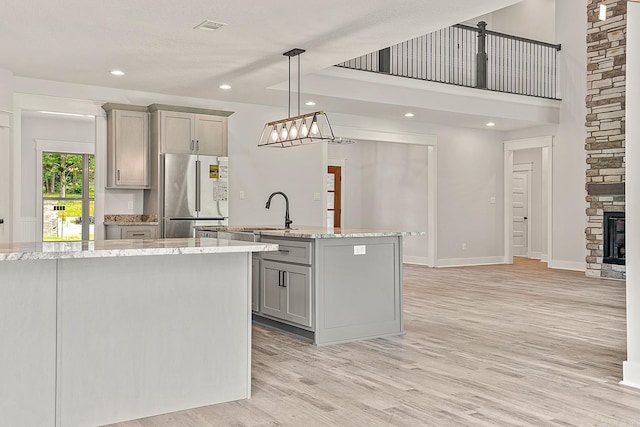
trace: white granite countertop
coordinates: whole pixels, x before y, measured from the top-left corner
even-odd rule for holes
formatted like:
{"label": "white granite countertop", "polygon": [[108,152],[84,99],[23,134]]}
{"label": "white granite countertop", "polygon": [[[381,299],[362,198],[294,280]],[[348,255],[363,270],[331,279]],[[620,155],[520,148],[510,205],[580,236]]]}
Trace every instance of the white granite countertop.
{"label": "white granite countertop", "polygon": [[275,244],[257,243],[213,238],[175,238],[177,239],[127,240],[111,240],[72,242],[33,242],[9,244],[0,244],[0,261],[87,258],[130,256],[167,255],[190,254],[204,254],[276,251],[279,247]]}
{"label": "white granite countertop", "polygon": [[368,237],[410,236],[415,236],[424,235],[427,233],[420,231],[406,231],[390,230],[368,229],[355,229],[335,228],[313,227],[303,226],[290,229],[279,228],[271,226],[200,226],[195,229],[210,231],[251,232],[263,236],[316,239],[317,238],[345,238]]}

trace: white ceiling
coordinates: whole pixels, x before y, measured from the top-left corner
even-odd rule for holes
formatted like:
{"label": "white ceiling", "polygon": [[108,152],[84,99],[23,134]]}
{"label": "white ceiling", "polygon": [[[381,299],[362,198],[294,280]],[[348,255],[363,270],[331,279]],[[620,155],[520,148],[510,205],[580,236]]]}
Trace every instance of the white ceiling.
{"label": "white ceiling", "polygon": [[[287,59],[281,53],[296,47],[308,50],[301,57],[303,77],[335,64],[419,35],[482,15],[517,2],[520,0],[325,0],[321,2],[305,0],[190,0],[186,1],[152,0],[10,0],[3,5],[0,17],[0,67],[12,71],[16,76],[183,96],[272,105],[286,105],[286,94],[268,89],[288,80]],[[192,29],[206,19],[229,24],[216,31],[205,31]],[[126,76],[114,77],[108,72],[113,69],[122,69]],[[225,92],[217,87],[222,83],[230,83],[234,89]]]}

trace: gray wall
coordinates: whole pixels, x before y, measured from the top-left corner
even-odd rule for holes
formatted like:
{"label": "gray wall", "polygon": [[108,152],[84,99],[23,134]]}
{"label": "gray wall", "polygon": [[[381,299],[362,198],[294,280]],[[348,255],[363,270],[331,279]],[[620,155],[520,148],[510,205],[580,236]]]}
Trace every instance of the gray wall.
{"label": "gray wall", "polygon": [[[427,231],[428,214],[427,209],[427,170],[428,147],[423,145],[415,145],[374,141],[359,141],[355,144],[347,145],[330,144],[328,149],[330,164],[332,159],[345,161],[343,171],[346,175],[343,179],[345,190],[343,197],[345,204],[343,223],[346,228],[389,229],[411,231]],[[427,252],[427,236],[421,237],[416,236],[404,238],[404,258],[418,262],[426,262]]]}
{"label": "gray wall", "polygon": [[[438,260],[466,259],[473,264],[473,259],[483,258],[485,262],[500,262],[503,255],[502,230],[503,218],[503,174],[502,167],[503,149],[499,139],[499,134],[495,132],[458,128],[443,128],[438,134]],[[461,249],[464,242],[466,249]],[[457,264],[456,260],[449,263]]]}

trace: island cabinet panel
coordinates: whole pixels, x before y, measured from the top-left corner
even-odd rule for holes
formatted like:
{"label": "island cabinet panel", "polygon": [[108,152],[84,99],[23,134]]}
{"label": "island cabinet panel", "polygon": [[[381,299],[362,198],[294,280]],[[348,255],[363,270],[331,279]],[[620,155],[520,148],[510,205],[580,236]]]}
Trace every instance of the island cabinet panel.
{"label": "island cabinet panel", "polygon": [[312,327],[312,274],[311,267],[273,261],[263,260],[261,271],[261,313],[279,319],[294,323],[300,326]]}
{"label": "island cabinet panel", "polygon": [[80,426],[101,425],[250,397],[250,306],[249,302],[251,253],[229,253],[215,255],[199,254],[61,260],[60,279],[59,316],[63,331],[59,347],[58,387],[59,391],[58,406],[59,426]]}
{"label": "island cabinet panel", "polygon": [[31,426],[46,427],[55,425],[56,357],[56,260],[44,260],[42,261],[9,261],[0,263],[0,335],[2,342],[0,353],[0,426]]}
{"label": "island cabinet panel", "polygon": [[318,345],[398,334],[403,332],[402,305],[401,237],[373,237],[365,238],[317,239],[316,285],[317,299],[317,325],[315,331],[315,341]]}

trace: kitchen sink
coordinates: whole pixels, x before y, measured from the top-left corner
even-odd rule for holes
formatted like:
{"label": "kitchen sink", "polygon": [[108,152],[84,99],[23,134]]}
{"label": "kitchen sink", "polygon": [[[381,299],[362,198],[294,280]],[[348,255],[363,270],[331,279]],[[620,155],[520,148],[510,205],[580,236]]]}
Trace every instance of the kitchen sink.
{"label": "kitchen sink", "polygon": [[246,231],[217,231],[217,237],[221,239],[255,242],[259,240],[259,235],[258,235],[248,230]]}
{"label": "kitchen sink", "polygon": [[[234,230],[229,230],[207,231],[207,237],[216,237],[222,239],[255,242],[260,241],[260,231],[284,231],[286,228],[270,227],[241,227]],[[295,228],[290,229],[295,231]]]}

